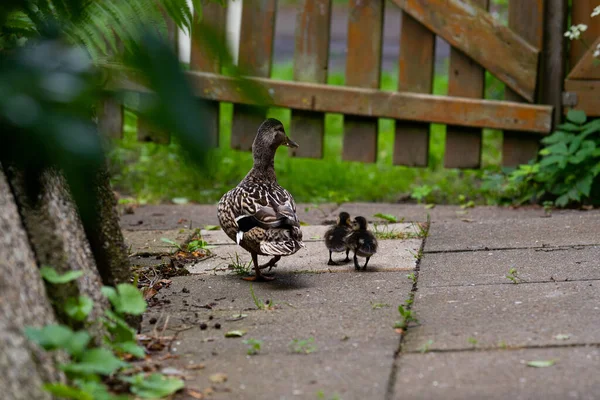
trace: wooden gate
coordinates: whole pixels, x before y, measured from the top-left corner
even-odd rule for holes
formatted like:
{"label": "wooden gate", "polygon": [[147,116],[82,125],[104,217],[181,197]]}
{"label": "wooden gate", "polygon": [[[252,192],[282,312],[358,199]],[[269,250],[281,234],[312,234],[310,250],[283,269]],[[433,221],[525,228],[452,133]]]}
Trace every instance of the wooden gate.
{"label": "wooden gate", "polygon": [[[242,8],[239,66],[250,75],[250,80],[263,85],[270,97],[267,105],[292,109],[291,127],[294,137],[301,145],[294,156],[319,158],[323,156],[324,113],[344,113],[344,138],[342,159],[350,161],[375,162],[377,152],[377,118],[392,118],[396,120],[393,163],[397,165],[427,166],[429,154],[429,132],[431,123],[447,124],[445,167],[457,168],[480,168],[483,127],[504,130],[503,164],[513,166],[535,157],[540,138],[551,131],[553,124],[553,108],[561,106],[563,71],[560,67],[563,57],[562,49],[566,0],[510,0],[508,26],[504,26],[488,12],[489,0],[393,0],[386,5],[384,0],[349,0],[346,75],[346,86],[326,85],[332,0],[299,0],[294,63],[294,81],[270,80],[277,0],[245,0]],[[219,102],[234,102],[231,146],[240,150],[250,150],[256,129],[264,117],[256,112],[256,104],[243,97],[232,78],[220,74],[220,60],[211,59],[193,39],[189,78],[198,96],[211,100],[210,124],[213,141],[217,144],[219,121]],[[381,91],[380,86],[384,6],[402,8],[398,91]],[[451,46],[448,96],[432,95],[435,35],[446,40]],[[506,85],[505,101],[483,100],[486,69]],[[203,10],[204,21],[224,34],[226,23],[225,10],[217,4],[208,3]],[[121,112],[113,103],[104,107],[103,129],[119,135]],[[166,141],[169,135],[155,133],[144,133],[146,139]],[[149,131],[142,121],[140,126],[144,132]]]}
{"label": "wooden gate", "polygon": [[[563,99],[564,113],[573,108],[585,111],[588,116],[600,117],[600,57],[594,57],[594,52],[600,48],[600,16],[591,17],[591,10],[600,4],[596,1],[588,0],[577,0],[572,3],[572,25],[584,24],[589,28],[582,35],[582,39],[571,42],[569,52],[569,62],[571,69],[565,81],[565,90]],[[592,44],[589,48],[585,46]]]}

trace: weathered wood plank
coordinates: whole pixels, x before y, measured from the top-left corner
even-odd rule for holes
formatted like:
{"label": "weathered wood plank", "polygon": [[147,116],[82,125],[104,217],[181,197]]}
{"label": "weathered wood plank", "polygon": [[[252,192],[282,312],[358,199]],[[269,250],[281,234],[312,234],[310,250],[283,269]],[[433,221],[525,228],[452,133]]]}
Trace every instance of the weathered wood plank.
{"label": "weathered wood plank", "polygon": [[600,80],[600,67],[595,64],[594,60],[599,60],[593,54],[596,49],[600,46],[600,34],[595,41],[585,53],[578,62],[568,75],[567,79]]}
{"label": "weathered wood plank", "polygon": [[[191,49],[190,60],[190,69],[195,70],[215,73],[219,73],[221,68],[221,61],[218,54],[213,54],[202,45],[202,38],[198,36],[205,30],[210,30],[217,40],[225,46],[226,8],[218,3],[210,1],[203,1],[202,8],[202,18],[199,18],[198,13],[194,13],[194,23],[192,27]],[[220,107],[219,102],[208,102],[204,105],[206,112],[206,128],[209,133],[206,138],[209,140],[208,146],[213,147],[217,147],[219,143],[219,137]]]}
{"label": "weathered wood plank", "polygon": [[[370,89],[285,81],[261,78],[246,78],[250,82],[261,85],[271,95],[271,103],[263,105],[320,112],[337,113],[382,118],[389,118],[424,122],[499,129],[507,129],[536,132],[546,134],[551,130],[552,107],[502,101],[478,100],[463,98]],[[197,96],[213,100],[245,104],[254,104],[240,90],[236,78],[201,72],[188,72],[187,74]],[[141,84],[124,79],[118,79],[116,73],[108,84],[108,88],[119,88],[136,91],[147,91]]]}
{"label": "weathered wood plank", "polygon": [[[544,0],[521,0],[509,2],[509,10],[508,21],[509,27],[519,34],[533,46],[540,49],[543,48],[544,28]],[[539,137],[532,135],[527,135],[522,132],[505,131],[503,139],[503,157],[502,161],[504,166],[515,166],[526,163],[531,159],[536,157],[539,145]],[[511,101],[523,101],[522,94],[506,88],[505,95],[505,99]],[[525,99],[531,101],[530,97]]]}
{"label": "weathered wood plank", "polygon": [[391,0],[413,17],[450,43],[454,47],[460,50],[470,57],[528,100],[533,101],[535,97],[539,49],[522,39],[518,34],[502,25],[485,11],[468,3],[457,0]]}
{"label": "weathered wood plank", "polygon": [[[270,77],[277,3],[277,0],[255,0],[253,1],[243,1],[242,6],[242,12],[240,32],[241,44],[239,50],[238,65],[242,71],[248,75],[258,77]],[[233,112],[231,143],[231,148],[242,150],[250,150],[258,127],[264,119],[267,110],[235,105]]]}
{"label": "weathered wood plank", "polygon": [[114,139],[121,139],[123,136],[123,119],[124,117],[122,105],[113,98],[106,98],[97,106],[98,129],[101,134]]}
{"label": "weathered wood plank", "polygon": [[[399,78],[398,91],[428,94],[432,92],[433,82],[435,43],[435,35],[423,25],[405,12],[401,12],[401,21],[399,67]],[[419,123],[404,121],[396,121],[393,161],[395,165],[420,166],[427,166],[429,153],[429,135],[430,125],[426,123]]]}
{"label": "weathered wood plank", "polygon": [[584,80],[565,80],[565,90],[575,96],[577,103],[575,106],[563,108],[565,114],[571,109],[584,110],[587,116],[592,117],[600,117],[600,81]]}
{"label": "weathered wood plank", "polygon": [[[355,0],[350,0],[348,16],[348,35],[346,69],[346,85],[356,87],[379,88],[381,73],[381,55],[383,34],[384,0],[373,0],[369,1]],[[343,159],[349,161],[375,162],[377,157],[377,139],[378,123],[376,119],[351,116],[344,116],[344,124]]]}
{"label": "weathered wood plank", "polygon": [[540,76],[540,93],[539,100],[541,104],[553,105],[555,109],[553,122],[555,126],[560,123],[562,115],[562,101],[563,83],[565,74],[566,60],[566,41],[564,35],[566,29],[568,13],[568,0],[546,0],[545,14],[544,41],[544,50],[542,54]]}
{"label": "weathered wood plank", "polygon": [[[331,16],[331,0],[301,0],[299,4],[296,25],[294,64],[294,80],[304,82],[326,83],[329,54],[330,26]],[[296,110],[291,113],[291,134],[301,147],[289,150],[293,156],[319,158],[323,157],[324,130],[324,114]]]}
{"label": "weathered wood plank", "polygon": [[591,13],[595,6],[599,5],[597,0],[573,0],[571,8],[571,25],[586,24],[588,28],[581,36],[582,39],[570,41],[569,60],[570,68],[573,68],[579,62],[586,52],[587,48],[586,44],[592,43],[594,41],[600,36],[600,17],[591,18]]}
{"label": "weathered wood plank", "polygon": [[[482,130],[448,125],[446,129],[446,139],[444,164],[446,168],[479,168],[481,163]],[[450,54],[449,77],[448,95],[475,98],[483,98],[485,87],[485,70],[472,59],[459,50],[452,48]],[[474,0],[473,4],[487,11],[489,4],[489,0]]]}

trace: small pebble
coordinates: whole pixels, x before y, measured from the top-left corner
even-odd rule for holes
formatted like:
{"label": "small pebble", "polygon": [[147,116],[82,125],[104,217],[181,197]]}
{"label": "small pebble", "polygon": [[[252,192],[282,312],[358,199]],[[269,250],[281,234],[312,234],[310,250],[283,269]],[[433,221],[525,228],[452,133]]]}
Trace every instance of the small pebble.
{"label": "small pebble", "polygon": [[221,324],[219,323],[217,323],[214,325],[215,329],[220,329],[221,328]]}
{"label": "small pebble", "polygon": [[151,324],[156,324],[157,322],[157,318],[153,317],[149,320],[150,325]]}
{"label": "small pebble", "polygon": [[207,329],[208,325],[205,323],[201,323],[200,325],[200,329],[203,330]]}
{"label": "small pebble", "polygon": [[213,318],[213,315],[210,315],[209,318],[209,320],[213,320],[214,316]]}

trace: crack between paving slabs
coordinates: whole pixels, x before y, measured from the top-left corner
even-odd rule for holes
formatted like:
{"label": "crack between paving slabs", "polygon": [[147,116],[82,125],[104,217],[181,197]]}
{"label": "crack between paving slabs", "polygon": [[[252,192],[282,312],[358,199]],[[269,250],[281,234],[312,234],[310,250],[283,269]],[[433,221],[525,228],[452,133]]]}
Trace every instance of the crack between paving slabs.
{"label": "crack between paving slabs", "polygon": [[[532,281],[532,280],[525,281],[525,280],[519,282],[518,285],[535,284],[558,283],[583,282],[591,282],[600,281],[600,278],[585,278],[571,279],[567,278],[563,280],[557,280],[553,279]],[[515,283],[509,282],[495,282],[490,283],[478,283],[466,285],[462,284],[441,285],[423,286],[429,288],[441,288],[464,287],[494,286],[503,285],[515,285]]]}
{"label": "crack between paving slabs", "polygon": [[[394,397],[394,392],[397,375],[399,368],[399,363],[402,352],[404,338],[405,338],[408,332],[408,326],[400,335],[398,347],[394,353],[394,359],[388,380],[386,393],[385,396],[385,400],[392,400]],[[415,278],[409,295],[409,299],[414,300],[416,293],[418,290],[418,282],[421,262],[425,254],[424,251],[425,246],[429,233],[431,222],[428,215],[428,218],[425,234],[423,236],[423,240],[419,249],[419,253],[420,257],[418,257],[414,270]],[[412,311],[413,301],[406,307],[408,311]]]}
{"label": "crack between paving slabs", "polygon": [[[452,349],[440,349],[428,350],[427,353],[464,353],[469,352],[510,351],[514,351],[532,349],[530,350],[541,349],[551,349],[574,348],[584,348],[589,347],[600,348],[600,342],[596,343],[579,343],[551,344],[529,345],[518,346],[496,347],[491,346],[487,347],[458,348]],[[404,354],[422,354],[422,351],[418,350],[404,352]]]}
{"label": "crack between paving slabs", "polygon": [[547,245],[537,246],[497,247],[487,247],[472,249],[461,249],[439,250],[433,250],[423,251],[424,254],[433,254],[473,252],[493,251],[516,250],[525,250],[548,251],[582,250],[584,248],[600,246],[600,242],[599,244],[585,244],[565,246],[551,246]]}

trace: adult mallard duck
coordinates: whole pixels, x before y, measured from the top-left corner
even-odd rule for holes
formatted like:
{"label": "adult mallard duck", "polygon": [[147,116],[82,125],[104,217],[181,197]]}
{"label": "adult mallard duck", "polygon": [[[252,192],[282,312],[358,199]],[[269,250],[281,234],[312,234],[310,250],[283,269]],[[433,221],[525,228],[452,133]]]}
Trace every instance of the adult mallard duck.
{"label": "adult mallard duck", "polygon": [[367,220],[361,216],[357,216],[353,222],[353,231],[345,239],[347,247],[354,251],[354,264],[356,269],[359,271],[360,267],[357,260],[357,256],[366,257],[366,261],[362,269],[365,270],[370,258],[377,252],[378,244],[375,235],[367,229]]}
{"label": "adult mallard duck", "polygon": [[340,212],[336,224],[330,227],[326,232],[324,236],[326,246],[329,251],[329,258],[328,265],[339,265],[332,260],[332,251],[337,253],[346,251],[346,258],[344,262],[350,261],[349,257],[348,257],[350,249],[346,246],[345,239],[352,231],[350,216],[347,212]]}
{"label": "adult mallard duck", "polygon": [[[267,119],[260,126],[252,146],[254,163],[252,168],[238,186],[223,195],[218,204],[218,217],[223,231],[233,240],[251,254],[255,275],[244,280],[269,280],[274,279],[261,273],[261,269],[274,267],[281,257],[296,253],[303,245],[299,220],[296,214],[296,206],[292,195],[278,184],[274,168],[274,159],[277,148],[282,145],[294,148],[299,146],[287,137],[281,122],[275,119]],[[263,265],[258,265],[258,255],[273,256],[269,262]]]}

